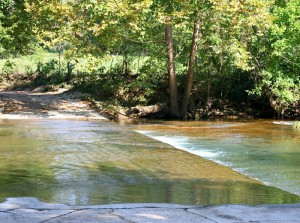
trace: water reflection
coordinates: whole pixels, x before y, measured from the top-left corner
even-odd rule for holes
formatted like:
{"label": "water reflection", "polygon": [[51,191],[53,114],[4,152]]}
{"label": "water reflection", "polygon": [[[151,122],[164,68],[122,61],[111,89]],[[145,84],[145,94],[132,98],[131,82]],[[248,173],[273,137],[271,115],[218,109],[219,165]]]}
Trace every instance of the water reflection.
{"label": "water reflection", "polygon": [[[105,203],[152,202],[163,202],[187,204],[212,204],[235,203],[255,204],[266,203],[289,203],[300,202],[299,197],[273,187],[269,187],[220,165],[174,148],[133,131],[128,127],[122,127],[112,123],[103,121],[98,122],[51,120],[27,120],[19,121],[6,121],[5,125],[0,125],[0,198],[26,196],[37,197],[48,202],[56,202],[74,205],[85,205]],[[161,124],[157,129],[162,128]]]}

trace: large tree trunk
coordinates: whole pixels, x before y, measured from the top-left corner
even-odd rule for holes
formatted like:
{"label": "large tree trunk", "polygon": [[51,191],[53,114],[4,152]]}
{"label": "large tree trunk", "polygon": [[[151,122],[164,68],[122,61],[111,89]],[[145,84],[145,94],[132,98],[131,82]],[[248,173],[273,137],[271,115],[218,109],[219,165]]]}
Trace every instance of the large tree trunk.
{"label": "large tree trunk", "polygon": [[178,99],[177,85],[175,69],[174,58],[174,49],[173,42],[172,29],[171,18],[167,16],[166,20],[165,33],[167,49],[168,57],[168,72],[169,80],[170,108],[169,113],[170,117],[174,118],[178,118],[180,116],[179,112]]}
{"label": "large tree trunk", "polygon": [[194,23],[194,27],[192,43],[191,48],[189,59],[188,69],[185,86],[185,89],[182,101],[181,108],[181,113],[182,117],[186,117],[189,102],[192,88],[193,84],[194,74],[194,68],[196,56],[197,48],[197,43],[199,38],[201,21],[200,16],[200,10],[197,14],[197,16]]}
{"label": "large tree trunk", "polygon": [[211,81],[212,77],[211,70],[210,68],[209,71],[207,82],[207,95],[206,102],[206,106],[209,107],[210,101],[211,86]]}

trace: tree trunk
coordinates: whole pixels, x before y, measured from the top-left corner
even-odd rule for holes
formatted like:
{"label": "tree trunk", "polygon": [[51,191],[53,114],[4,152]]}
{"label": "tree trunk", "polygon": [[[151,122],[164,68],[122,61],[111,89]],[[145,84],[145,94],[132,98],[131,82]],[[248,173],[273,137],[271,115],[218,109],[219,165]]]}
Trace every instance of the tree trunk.
{"label": "tree trunk", "polygon": [[168,57],[168,72],[169,80],[170,108],[169,113],[170,117],[174,118],[178,118],[180,116],[179,113],[178,98],[177,85],[175,69],[174,58],[174,49],[173,42],[172,29],[171,18],[167,16],[166,20],[165,33],[167,49]]}
{"label": "tree trunk", "polygon": [[211,77],[212,79],[211,69],[209,69],[209,72],[207,82],[207,94],[206,103],[206,107],[210,107],[210,99],[211,85]]}
{"label": "tree trunk", "polygon": [[126,116],[133,117],[158,117],[164,115],[166,115],[165,114],[167,110],[167,106],[166,104],[158,103],[157,104],[148,106],[138,106],[131,108],[125,112]]}
{"label": "tree trunk", "polygon": [[194,68],[196,55],[197,49],[197,43],[199,38],[201,21],[200,16],[200,11],[198,11],[197,16],[194,23],[194,27],[193,36],[190,54],[189,59],[188,70],[186,80],[185,89],[182,101],[181,108],[181,113],[182,117],[185,117],[187,113],[188,106],[192,88],[193,84],[194,72]]}

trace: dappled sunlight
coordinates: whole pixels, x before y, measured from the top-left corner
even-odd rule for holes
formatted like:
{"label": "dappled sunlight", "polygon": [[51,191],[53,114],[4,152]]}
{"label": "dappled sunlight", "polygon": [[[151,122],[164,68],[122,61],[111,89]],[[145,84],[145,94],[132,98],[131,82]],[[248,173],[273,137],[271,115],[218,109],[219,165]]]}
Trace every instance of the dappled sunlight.
{"label": "dappled sunlight", "polygon": [[1,110],[0,114],[2,119],[27,119],[31,118],[38,119],[70,119],[93,120],[104,120],[105,118],[90,108],[89,102],[81,100],[82,93],[76,92],[70,92],[66,89],[61,89],[63,90],[52,92],[34,93],[27,91],[4,91],[0,92],[0,104]]}

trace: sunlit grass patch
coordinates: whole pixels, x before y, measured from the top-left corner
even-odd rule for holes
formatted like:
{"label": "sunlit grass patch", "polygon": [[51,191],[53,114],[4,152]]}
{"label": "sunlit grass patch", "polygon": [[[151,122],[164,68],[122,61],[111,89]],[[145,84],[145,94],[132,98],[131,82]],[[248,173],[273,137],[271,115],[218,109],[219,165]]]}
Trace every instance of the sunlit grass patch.
{"label": "sunlit grass patch", "polygon": [[34,72],[37,70],[37,66],[39,62],[43,63],[51,60],[52,59],[58,58],[58,54],[44,51],[39,51],[35,53],[35,54],[17,57],[13,57],[2,59],[0,59],[0,74],[5,73],[7,72],[7,68],[8,60],[11,65],[10,72],[14,74],[29,74]]}

